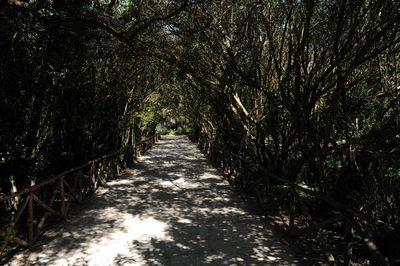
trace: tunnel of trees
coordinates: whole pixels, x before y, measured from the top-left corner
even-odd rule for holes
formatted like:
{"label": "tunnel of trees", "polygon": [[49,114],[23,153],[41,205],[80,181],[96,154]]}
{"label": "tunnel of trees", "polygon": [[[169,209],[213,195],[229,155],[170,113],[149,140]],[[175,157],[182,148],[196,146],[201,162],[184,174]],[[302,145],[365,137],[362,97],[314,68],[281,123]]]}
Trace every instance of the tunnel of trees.
{"label": "tunnel of trees", "polygon": [[[396,0],[248,0],[152,0],[148,1],[106,0],[9,0],[0,2],[0,195],[6,195],[36,183],[43,179],[101,156],[132,147],[141,140],[158,132],[158,124],[170,117],[178,119],[181,126],[237,189],[256,199],[257,206],[266,213],[283,212],[315,225],[328,220],[326,227],[344,236],[348,243],[364,243],[369,257],[381,263],[384,259],[399,263],[400,253],[400,2]],[[0,227],[4,229],[10,216],[15,210],[15,204],[8,202],[1,206]],[[294,226],[291,218],[289,228]]]}

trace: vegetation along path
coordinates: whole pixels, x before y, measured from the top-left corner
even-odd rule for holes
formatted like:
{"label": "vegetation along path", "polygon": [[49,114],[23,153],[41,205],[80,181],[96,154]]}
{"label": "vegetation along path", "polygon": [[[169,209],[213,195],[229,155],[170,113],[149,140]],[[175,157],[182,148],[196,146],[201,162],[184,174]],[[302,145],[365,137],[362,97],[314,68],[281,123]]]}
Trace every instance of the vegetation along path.
{"label": "vegetation along path", "polygon": [[141,157],[140,162],[134,169],[127,170],[124,175],[108,183],[107,187],[99,189],[95,196],[88,199],[80,211],[72,214],[59,228],[45,234],[50,240],[33,251],[20,253],[11,260],[10,265],[36,264],[55,265],[264,265],[270,263],[285,265],[296,264],[290,250],[257,216],[247,212],[242,200],[235,196],[228,183],[221,178],[215,169],[211,167],[195,145],[183,136],[170,137],[164,136],[161,142],[145,156]]}

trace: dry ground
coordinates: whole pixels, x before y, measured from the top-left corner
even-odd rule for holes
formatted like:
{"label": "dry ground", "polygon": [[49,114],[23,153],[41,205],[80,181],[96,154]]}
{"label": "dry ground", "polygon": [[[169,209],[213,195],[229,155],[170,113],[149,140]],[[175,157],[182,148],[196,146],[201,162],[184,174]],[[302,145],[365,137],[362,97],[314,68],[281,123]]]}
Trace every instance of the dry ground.
{"label": "dry ground", "polygon": [[227,182],[220,177],[215,169],[211,167],[195,145],[183,136],[165,137],[149,152],[141,158],[135,168],[126,170],[125,174],[108,183],[106,187],[99,189],[95,195],[84,202],[79,211],[71,214],[67,219],[45,234],[41,245],[35,249],[17,254],[8,265],[180,265],[294,265],[298,263],[294,258],[292,251],[269,226],[262,222],[257,215],[250,213],[243,202],[232,190]]}

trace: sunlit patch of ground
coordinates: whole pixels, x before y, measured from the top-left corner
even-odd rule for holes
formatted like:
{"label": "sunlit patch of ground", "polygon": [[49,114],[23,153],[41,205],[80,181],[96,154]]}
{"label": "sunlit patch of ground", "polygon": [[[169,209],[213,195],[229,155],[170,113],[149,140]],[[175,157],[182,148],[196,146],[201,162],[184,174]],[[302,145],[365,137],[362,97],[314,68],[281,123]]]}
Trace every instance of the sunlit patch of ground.
{"label": "sunlit patch of ground", "polygon": [[151,151],[140,159],[140,163],[133,169],[128,169],[124,175],[108,183],[107,187],[99,189],[95,196],[90,198],[64,222],[46,233],[42,245],[34,250],[17,254],[9,265],[27,265],[31,264],[52,265],[266,265],[294,265],[298,262],[293,258],[291,250],[286,244],[281,243],[272,230],[264,225],[257,216],[248,212],[243,203],[232,191],[229,186],[206,161],[195,145],[185,137],[163,137],[162,141]]}

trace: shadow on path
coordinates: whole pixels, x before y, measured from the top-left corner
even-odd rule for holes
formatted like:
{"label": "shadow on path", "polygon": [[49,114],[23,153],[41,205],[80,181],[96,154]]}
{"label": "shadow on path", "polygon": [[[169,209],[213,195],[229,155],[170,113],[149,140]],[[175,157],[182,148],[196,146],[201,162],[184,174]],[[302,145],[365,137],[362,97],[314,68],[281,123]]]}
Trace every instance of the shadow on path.
{"label": "shadow on path", "polygon": [[230,187],[207,162],[196,146],[183,136],[170,137],[164,136],[162,140],[145,156],[141,157],[139,164],[133,169],[127,169],[124,175],[108,183],[106,188],[100,188],[96,194],[84,202],[79,211],[71,214],[67,220],[45,234],[43,244],[36,249],[18,254],[10,261],[10,265],[40,264],[45,265],[266,265],[271,264],[292,265],[297,263],[288,247],[280,242],[278,238],[267,225],[263,224],[257,216],[247,212],[243,202],[235,194]]}

